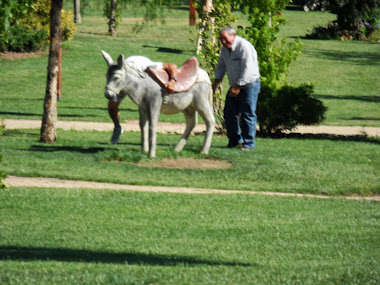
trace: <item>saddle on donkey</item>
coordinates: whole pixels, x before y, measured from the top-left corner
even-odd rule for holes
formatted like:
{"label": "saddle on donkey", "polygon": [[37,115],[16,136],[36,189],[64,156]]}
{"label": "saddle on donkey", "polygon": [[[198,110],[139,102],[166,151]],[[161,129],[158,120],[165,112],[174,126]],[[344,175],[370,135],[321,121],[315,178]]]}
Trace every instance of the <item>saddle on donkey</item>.
{"label": "saddle on donkey", "polygon": [[[194,57],[187,60],[177,71],[177,81],[174,87],[174,92],[184,92],[189,90],[196,82],[198,76],[199,66],[198,60]],[[147,70],[158,82],[164,86],[166,86],[169,81],[169,77],[168,73],[164,70],[159,70],[148,68]]]}

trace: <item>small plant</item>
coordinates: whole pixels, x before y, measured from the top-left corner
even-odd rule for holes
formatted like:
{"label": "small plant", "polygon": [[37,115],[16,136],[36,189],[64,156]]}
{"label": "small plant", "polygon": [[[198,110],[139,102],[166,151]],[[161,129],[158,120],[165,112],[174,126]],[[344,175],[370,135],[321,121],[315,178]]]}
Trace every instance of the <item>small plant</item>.
{"label": "small plant", "polygon": [[264,86],[261,91],[260,98],[257,109],[257,113],[260,127],[260,132],[264,135],[268,135],[281,132],[285,130],[291,130],[298,125],[313,125],[320,124],[324,119],[324,115],[327,109],[321,101],[312,97],[313,91],[313,86],[309,84],[303,84],[297,87],[286,85],[277,90]]}

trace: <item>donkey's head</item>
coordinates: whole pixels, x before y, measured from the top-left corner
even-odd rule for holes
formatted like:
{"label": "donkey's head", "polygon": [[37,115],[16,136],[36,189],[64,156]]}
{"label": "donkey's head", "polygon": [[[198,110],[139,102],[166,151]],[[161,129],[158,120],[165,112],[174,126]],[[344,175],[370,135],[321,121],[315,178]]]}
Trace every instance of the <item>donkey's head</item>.
{"label": "donkey's head", "polygon": [[104,58],[108,65],[108,70],[106,75],[107,83],[105,89],[105,97],[109,99],[113,98],[120,94],[123,88],[125,80],[126,72],[125,68],[124,67],[124,56],[120,55],[117,60],[117,62],[114,62],[109,54],[102,50],[102,53]]}

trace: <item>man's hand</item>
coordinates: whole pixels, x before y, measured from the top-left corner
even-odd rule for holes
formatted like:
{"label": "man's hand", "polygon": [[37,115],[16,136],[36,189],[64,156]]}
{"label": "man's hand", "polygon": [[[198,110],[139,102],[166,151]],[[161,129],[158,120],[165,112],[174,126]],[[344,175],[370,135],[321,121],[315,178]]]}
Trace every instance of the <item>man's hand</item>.
{"label": "man's hand", "polygon": [[174,80],[170,80],[166,86],[165,87],[167,91],[171,93],[175,92],[175,87],[176,81]]}
{"label": "man's hand", "polygon": [[217,79],[215,79],[214,84],[213,82],[212,86],[213,93],[214,95],[217,88],[222,81]]}
{"label": "man's hand", "polygon": [[239,85],[232,87],[231,87],[229,91],[229,95],[230,97],[234,97],[238,96],[238,95],[240,92],[241,86],[237,86]]}

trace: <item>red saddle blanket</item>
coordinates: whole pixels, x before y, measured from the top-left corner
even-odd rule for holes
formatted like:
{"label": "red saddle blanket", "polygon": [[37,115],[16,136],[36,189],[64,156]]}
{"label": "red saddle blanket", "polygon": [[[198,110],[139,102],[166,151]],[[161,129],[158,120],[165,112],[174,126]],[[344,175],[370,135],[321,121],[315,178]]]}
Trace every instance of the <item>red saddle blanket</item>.
{"label": "red saddle blanket", "polygon": [[[185,62],[177,71],[177,81],[174,87],[175,91],[173,92],[184,92],[189,90],[196,82],[198,75],[199,65],[198,61],[194,56]],[[164,86],[166,86],[169,81],[169,77],[168,73],[164,70],[159,69],[159,70],[149,68],[146,70]]]}

